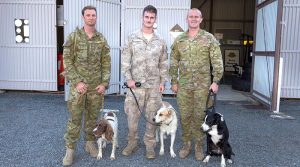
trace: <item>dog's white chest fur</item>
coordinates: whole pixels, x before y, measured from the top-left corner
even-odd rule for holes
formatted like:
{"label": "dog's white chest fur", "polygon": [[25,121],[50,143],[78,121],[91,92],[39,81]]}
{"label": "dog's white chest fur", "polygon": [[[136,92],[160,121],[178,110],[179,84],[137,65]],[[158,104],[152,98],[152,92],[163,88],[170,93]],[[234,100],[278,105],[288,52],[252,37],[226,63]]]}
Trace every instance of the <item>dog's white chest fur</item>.
{"label": "dog's white chest fur", "polygon": [[212,126],[212,129],[208,132],[211,136],[211,138],[212,142],[216,145],[223,137],[223,135],[220,135],[218,134],[217,125]]}
{"label": "dog's white chest fur", "polygon": [[176,133],[177,127],[177,118],[175,114],[173,114],[170,120],[164,122],[169,122],[171,123],[167,124],[162,123],[160,127],[160,130],[168,135],[173,134],[171,133]]}

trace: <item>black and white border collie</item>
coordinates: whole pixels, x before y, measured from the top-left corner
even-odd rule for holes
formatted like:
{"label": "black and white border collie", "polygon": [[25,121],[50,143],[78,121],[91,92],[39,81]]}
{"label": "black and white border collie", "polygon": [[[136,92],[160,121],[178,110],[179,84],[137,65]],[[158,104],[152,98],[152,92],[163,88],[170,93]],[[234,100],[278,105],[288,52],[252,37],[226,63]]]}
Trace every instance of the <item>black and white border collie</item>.
{"label": "black and white border collie", "polygon": [[216,155],[221,155],[221,167],[225,167],[226,165],[225,161],[226,159],[229,164],[233,163],[232,158],[231,160],[231,155],[235,155],[234,154],[230,145],[228,141],[229,137],[229,132],[224,119],[222,115],[220,113],[207,111],[206,116],[204,122],[201,127],[204,132],[206,132],[207,136],[207,150],[206,155],[203,161],[204,163],[208,163],[211,156]]}

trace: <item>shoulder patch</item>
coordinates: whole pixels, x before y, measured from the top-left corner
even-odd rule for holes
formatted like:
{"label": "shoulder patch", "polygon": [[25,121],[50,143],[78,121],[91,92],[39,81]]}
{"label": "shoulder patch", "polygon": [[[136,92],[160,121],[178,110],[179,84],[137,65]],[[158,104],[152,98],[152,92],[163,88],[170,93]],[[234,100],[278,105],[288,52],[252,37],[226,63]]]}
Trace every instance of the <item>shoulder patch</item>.
{"label": "shoulder patch", "polygon": [[70,46],[71,45],[71,41],[68,39],[64,42],[63,46]]}

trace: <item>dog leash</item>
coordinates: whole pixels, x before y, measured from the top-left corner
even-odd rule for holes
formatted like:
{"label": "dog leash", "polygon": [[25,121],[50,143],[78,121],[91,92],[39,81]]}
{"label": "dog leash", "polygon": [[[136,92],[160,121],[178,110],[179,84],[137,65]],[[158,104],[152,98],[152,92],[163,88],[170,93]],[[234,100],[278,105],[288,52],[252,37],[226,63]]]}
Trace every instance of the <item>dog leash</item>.
{"label": "dog leash", "polygon": [[[145,116],[142,112],[139,105],[138,101],[134,93],[131,88],[127,85],[127,82],[124,82],[124,85],[122,87],[123,89],[128,88],[132,94],[134,98],[140,113],[145,121],[146,121],[151,124],[156,126],[160,126],[160,124],[153,123],[147,120]],[[140,87],[141,85],[141,83],[140,82],[136,82],[135,85],[136,87]]]}
{"label": "dog leash", "polygon": [[[207,97],[206,105],[206,109],[204,110],[205,112],[210,111],[211,112],[215,112],[216,100],[216,96],[218,95],[211,90],[210,89]],[[208,104],[210,97],[213,97],[213,104],[209,107],[208,108]]]}

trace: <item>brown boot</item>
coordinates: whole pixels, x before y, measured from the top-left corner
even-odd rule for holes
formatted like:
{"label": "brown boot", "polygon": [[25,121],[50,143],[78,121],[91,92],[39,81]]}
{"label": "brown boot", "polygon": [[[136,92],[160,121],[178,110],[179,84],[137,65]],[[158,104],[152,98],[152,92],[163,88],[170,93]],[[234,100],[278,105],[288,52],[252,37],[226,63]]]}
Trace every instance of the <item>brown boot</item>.
{"label": "brown boot", "polygon": [[189,142],[185,142],[184,141],[183,146],[180,151],[179,153],[179,157],[183,159],[184,158],[186,158],[189,154],[191,150],[191,141],[187,141]]}
{"label": "brown boot", "polygon": [[93,157],[97,157],[98,153],[98,150],[95,146],[95,142],[93,141],[86,141],[85,147],[85,151],[91,155]]}
{"label": "brown boot", "polygon": [[203,152],[202,146],[203,148],[202,142],[196,142],[195,147],[195,159],[199,161],[202,161],[204,157]]}
{"label": "brown boot", "polygon": [[146,158],[149,159],[155,159],[155,153],[154,148],[152,148],[146,147]]}
{"label": "brown boot", "polygon": [[137,141],[129,141],[127,145],[122,152],[122,155],[127,156],[131,155],[133,153],[138,150],[138,148]]}
{"label": "brown boot", "polygon": [[74,149],[67,148],[66,151],[65,157],[63,159],[63,166],[68,166],[72,165],[73,161],[74,151]]}

